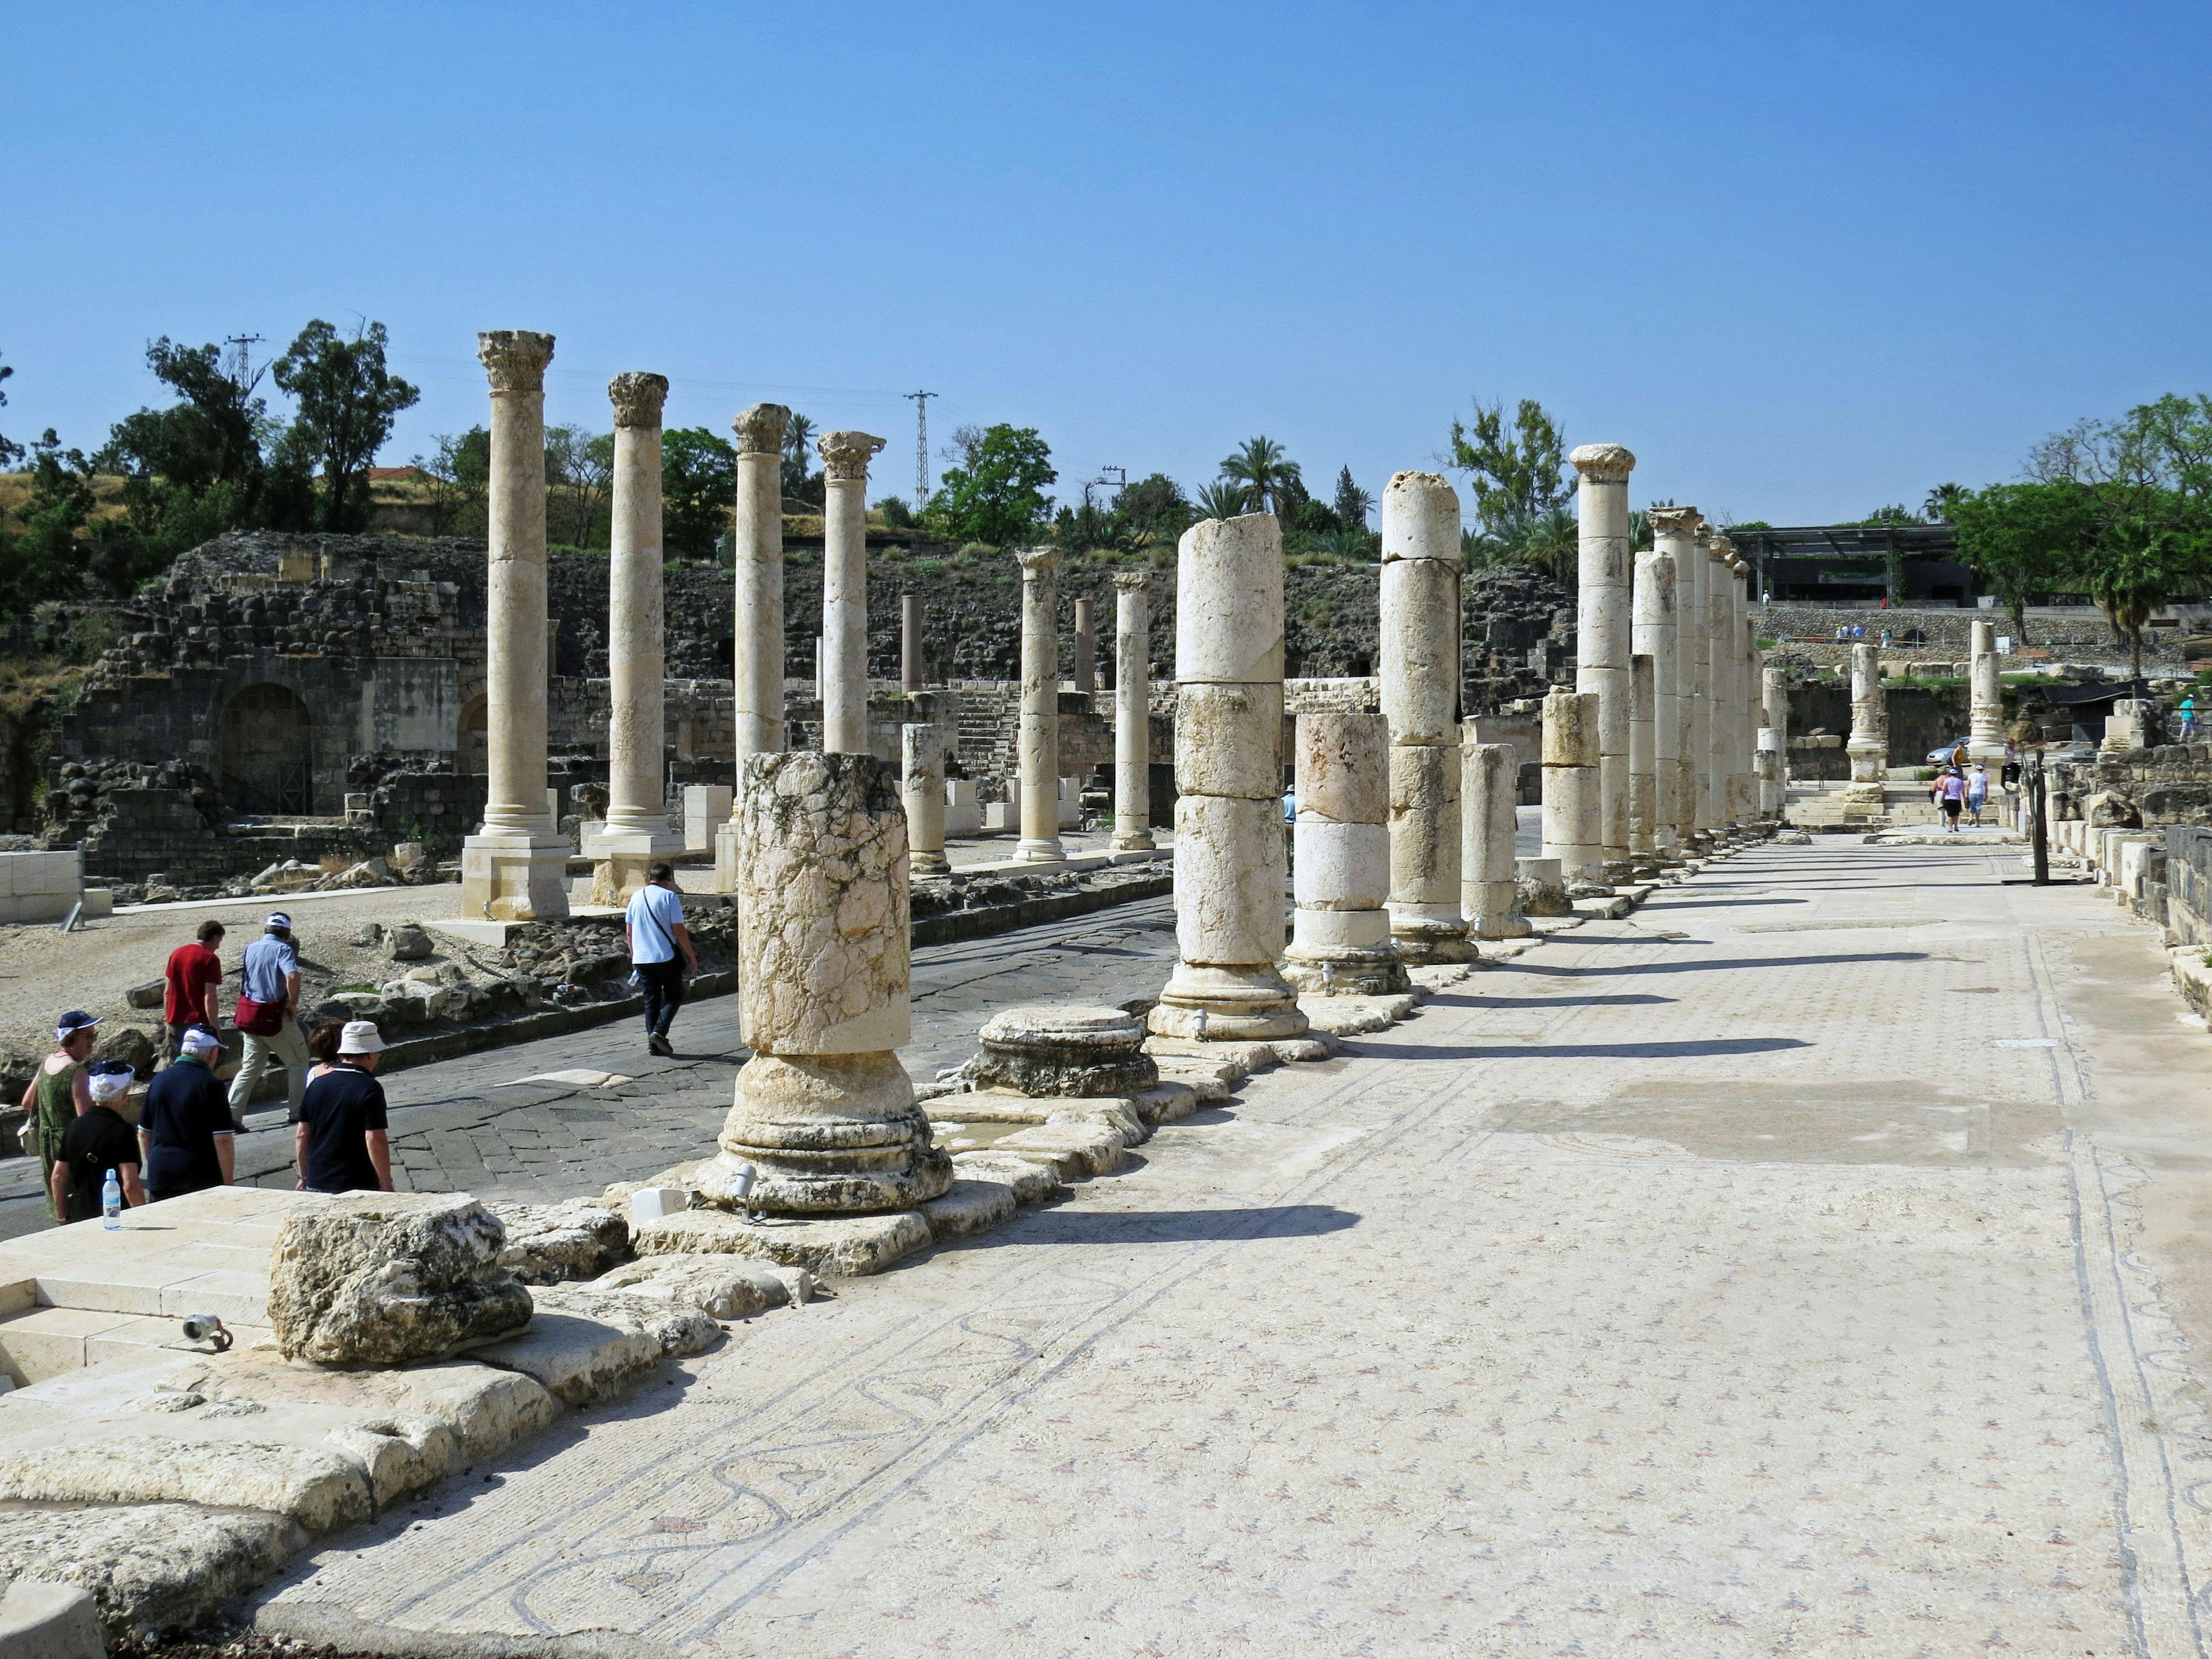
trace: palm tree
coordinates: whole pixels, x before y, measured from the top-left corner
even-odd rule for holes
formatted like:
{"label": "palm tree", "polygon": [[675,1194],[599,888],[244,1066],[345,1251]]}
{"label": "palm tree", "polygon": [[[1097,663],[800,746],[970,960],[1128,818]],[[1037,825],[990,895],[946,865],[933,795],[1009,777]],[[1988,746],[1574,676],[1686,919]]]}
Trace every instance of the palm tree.
{"label": "palm tree", "polygon": [[1262,434],[1248,440],[1220,464],[1223,477],[1246,484],[1255,507],[1280,514],[1281,496],[1286,486],[1301,477],[1298,464],[1288,460],[1281,446]]}
{"label": "palm tree", "polygon": [[2129,646],[2130,680],[2142,679],[2142,631],[2154,613],[2202,581],[2205,559],[2198,547],[2178,531],[2131,514],[2112,526],[2077,561],[2075,576]]}
{"label": "palm tree", "polygon": [[1249,483],[1236,483],[1224,479],[1203,486],[1194,495],[1194,502],[1200,517],[1224,520],[1243,515],[1252,510],[1254,490]]}
{"label": "palm tree", "polygon": [[1960,502],[1972,493],[1956,483],[1944,483],[1929,490],[1923,501],[1923,509],[1925,518],[1931,523],[1949,523]]}
{"label": "palm tree", "polygon": [[781,494],[802,500],[811,472],[810,445],[817,429],[809,417],[794,411],[789,416],[785,433],[785,456],[781,468]]}

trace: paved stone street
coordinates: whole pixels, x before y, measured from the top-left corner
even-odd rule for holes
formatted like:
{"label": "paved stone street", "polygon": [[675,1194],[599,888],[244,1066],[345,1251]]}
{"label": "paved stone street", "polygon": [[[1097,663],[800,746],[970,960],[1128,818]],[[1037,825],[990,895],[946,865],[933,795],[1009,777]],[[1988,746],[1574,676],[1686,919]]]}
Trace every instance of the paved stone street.
{"label": "paved stone street", "polygon": [[[582,1650],[723,1655],[2127,1654],[2199,1654],[2212,1482],[2191,1343],[2208,1328],[2201,1221],[2212,1209],[2205,1034],[2166,985],[2154,935],[2081,890],[2011,887],[2018,852],[1828,842],[1750,852],[1660,897],[1627,922],[1591,925],[1462,984],[1341,1059],[1255,1078],[1237,1100],[1162,1130],[1126,1171],[996,1233],[736,1328],[726,1346],[619,1407],[569,1419],[521,1468],[450,1488],[304,1558],[263,1601],[270,1622],[340,1639],[356,1619],[418,1632],[583,1638]],[[1130,939],[1133,975],[1157,975],[1152,945]]]}

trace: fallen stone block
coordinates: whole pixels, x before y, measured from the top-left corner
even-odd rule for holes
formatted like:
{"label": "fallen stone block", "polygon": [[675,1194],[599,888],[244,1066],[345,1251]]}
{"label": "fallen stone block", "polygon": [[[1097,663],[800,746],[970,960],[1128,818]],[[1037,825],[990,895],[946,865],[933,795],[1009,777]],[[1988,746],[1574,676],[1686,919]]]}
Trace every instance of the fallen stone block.
{"label": "fallen stone block", "polygon": [[161,978],[130,988],[126,994],[126,1000],[131,1007],[140,1009],[161,1008],[165,1006],[167,981]]}
{"label": "fallen stone block", "polygon": [[594,1284],[555,1286],[539,1298],[539,1317],[550,1311],[636,1329],[655,1340],[662,1356],[687,1357],[706,1351],[719,1343],[721,1333],[716,1320],[702,1310],[664,1298]]}
{"label": "fallen stone block", "polygon": [[1334,1037],[1354,1036],[1383,1030],[1410,1016],[1419,1000],[1410,994],[1387,997],[1320,996],[1301,999],[1300,1008],[1307,1016],[1310,1030]]}
{"label": "fallen stone block", "polygon": [[1187,1083],[1164,1081],[1153,1088],[1140,1091],[1131,1098],[1141,1118],[1154,1126],[1177,1121],[1195,1112],[1199,1103],[1198,1091]]}
{"label": "fallen stone block", "polygon": [[931,1243],[929,1224],[918,1211],[902,1211],[879,1214],[806,1218],[775,1218],[752,1224],[728,1212],[702,1207],[635,1225],[632,1243],[641,1256],[692,1252],[738,1255],[805,1269],[823,1277],[862,1276],[879,1272]]}
{"label": "fallen stone block", "polygon": [[335,1449],[317,1451],[288,1444],[193,1441],[149,1435],[107,1437],[98,1443],[45,1446],[0,1455],[0,1498],[44,1504],[121,1504],[175,1502],[237,1506],[288,1516],[312,1533],[368,1518],[374,1504],[365,1470]]}
{"label": "fallen stone block", "polygon": [[791,1296],[785,1279],[765,1268],[748,1268],[731,1260],[695,1255],[653,1256],[618,1267],[594,1283],[597,1287],[622,1290],[696,1309],[718,1320],[737,1320],[787,1304]]}
{"label": "fallen stone block", "polygon": [[209,1510],[187,1503],[0,1511],[0,1576],[19,1580],[35,1577],[76,1585],[91,1595],[100,1623],[114,1637],[141,1630],[170,1632],[196,1626],[234,1597],[268,1578],[307,1541],[300,1526],[283,1516],[238,1509]]}
{"label": "fallen stone block", "polygon": [[1160,1066],[1164,1081],[1190,1089],[1196,1102],[1212,1104],[1226,1101],[1244,1079],[1241,1068],[1232,1067],[1202,1068],[1194,1062],[1188,1066],[1179,1061],[1164,1061]]}
{"label": "fallen stone block", "polygon": [[568,1280],[593,1279],[629,1258],[629,1224],[623,1214],[580,1200],[549,1206],[496,1202],[486,1206],[505,1228],[506,1239],[496,1261],[527,1285],[551,1285]]}
{"label": "fallen stone block", "polygon": [[1143,1121],[1133,1102],[1123,1097],[1069,1098],[1055,1103],[1058,1108],[1046,1118],[1047,1124],[1091,1123],[1121,1133],[1125,1148],[1141,1145],[1151,1138],[1152,1127]]}
{"label": "fallen stone block", "polygon": [[1325,1035],[1300,1037],[1270,1039],[1267,1046],[1273,1050],[1280,1063],[1312,1063],[1329,1059],[1342,1052],[1340,1046]]}
{"label": "fallen stone block", "polygon": [[457,1444],[453,1432],[441,1424],[383,1419],[358,1426],[333,1429],[326,1437],[332,1447],[360,1465],[369,1483],[372,1502],[378,1510],[446,1478],[455,1466]]}
{"label": "fallen stone block", "polygon": [[1013,1194],[1017,1205],[1026,1206],[1044,1202],[1060,1185],[1055,1165],[1031,1158],[986,1149],[973,1152],[955,1154],[953,1161],[957,1182],[971,1181],[1006,1186]]}
{"label": "fallen stone block", "polygon": [[1245,1076],[1268,1070],[1280,1062],[1272,1042],[1208,1042],[1201,1039],[1155,1036],[1147,1040],[1146,1051],[1154,1056],[1163,1077],[1180,1070],[1179,1062],[1187,1060],[1231,1064],[1241,1068]]}
{"label": "fallen stone block", "polygon": [[1012,1218],[1019,1206],[1012,1186],[997,1181],[969,1178],[959,1173],[944,1196],[926,1202],[920,1207],[937,1240],[965,1237],[988,1231]]}
{"label": "fallen stone block", "polygon": [[105,1659],[106,1649],[100,1625],[92,1597],[80,1588],[55,1583],[18,1578],[0,1595],[0,1655],[8,1659]]}
{"label": "fallen stone block", "polygon": [[994,1150],[1050,1163],[1062,1180],[1111,1174],[1119,1170],[1124,1160],[1125,1145],[1118,1131],[1099,1123],[1051,1123],[1003,1137],[994,1145]]}
{"label": "fallen stone block", "polygon": [[469,1357],[530,1377],[563,1403],[574,1407],[588,1406],[615,1396],[663,1358],[659,1335],[639,1321],[609,1322],[593,1315],[550,1311],[536,1315],[522,1331],[475,1346]]}

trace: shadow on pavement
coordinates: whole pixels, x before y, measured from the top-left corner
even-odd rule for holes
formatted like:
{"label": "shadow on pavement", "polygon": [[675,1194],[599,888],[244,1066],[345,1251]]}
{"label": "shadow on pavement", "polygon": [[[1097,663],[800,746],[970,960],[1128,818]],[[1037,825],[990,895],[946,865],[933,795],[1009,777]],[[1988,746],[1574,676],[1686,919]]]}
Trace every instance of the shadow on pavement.
{"label": "shadow on pavement", "polygon": [[1518,960],[1501,965],[1499,971],[1516,972],[1564,978],[1652,974],[1680,973],[1885,962],[1917,962],[1932,959],[1923,951],[1892,952],[1725,959],[1575,968],[1542,966]]}
{"label": "shadow on pavement", "polygon": [[1450,1060],[1607,1058],[1688,1058],[1761,1054],[1814,1046],[1806,1041],[1790,1038],[1741,1038],[1645,1042],[1569,1044],[1520,1044],[1423,1048],[1402,1044],[1354,1042],[1349,1046],[1362,1057],[1408,1060]]}
{"label": "shadow on pavement", "polygon": [[1325,1205],[1296,1205],[1201,1210],[1118,1212],[1066,1208],[1036,1212],[1020,1231],[1019,1242],[1121,1243],[1200,1242],[1256,1237],[1312,1237],[1346,1230],[1360,1223],[1361,1215]]}

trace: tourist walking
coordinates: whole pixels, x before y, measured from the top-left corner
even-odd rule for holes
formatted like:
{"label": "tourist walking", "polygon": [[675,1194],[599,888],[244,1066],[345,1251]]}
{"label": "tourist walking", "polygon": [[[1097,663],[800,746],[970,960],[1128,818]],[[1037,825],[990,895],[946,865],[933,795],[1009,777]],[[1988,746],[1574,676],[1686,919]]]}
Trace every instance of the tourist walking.
{"label": "tourist walking", "polygon": [[363,1020],[343,1024],[333,1067],[310,1085],[295,1117],[295,1154],[301,1189],[321,1193],[392,1190],[386,1103],[382,1087],[373,1074],[386,1046],[374,1023]]}
{"label": "tourist walking", "polygon": [[2178,708],[2180,722],[2179,737],[2183,742],[2193,740],[2196,735],[2196,707],[2192,692],[2185,692]]}
{"label": "tourist walking", "polygon": [[308,1085],[335,1068],[344,1024],[336,1019],[319,1022],[307,1036],[307,1044],[312,1064],[307,1075]]}
{"label": "tourist walking", "polygon": [[57,1223],[64,1219],[60,1202],[51,1196],[51,1181],[64,1139],[78,1113],[89,1103],[88,1074],[85,1068],[95,1042],[98,1017],[75,1009],[61,1015],[55,1030],[56,1050],[45,1058],[19,1103],[33,1127],[41,1163],[42,1182],[48,1188],[51,1214]]}
{"label": "tourist walking", "polygon": [[267,917],[263,936],[247,947],[243,957],[241,993],[236,1010],[236,1024],[245,1043],[244,1057],[228,1092],[228,1105],[237,1127],[244,1128],[246,1113],[272,1059],[285,1068],[288,1109],[295,1120],[307,1087],[307,1049],[298,1021],[300,976],[289,915],[279,911]]}
{"label": "tourist walking", "polygon": [[200,923],[195,941],[178,947],[168,957],[165,970],[165,1030],[161,1057],[167,1062],[180,1053],[180,1038],[187,1028],[201,1024],[212,1032],[221,1029],[216,998],[223,971],[218,952],[226,931],[221,922],[210,918]]}
{"label": "tourist walking", "polygon": [[112,1104],[125,1097],[136,1073],[127,1060],[95,1061],[89,1069],[88,1098],[64,1138],[61,1154],[49,1176],[49,1195],[59,1218],[66,1224],[100,1218],[107,1177],[115,1175],[125,1206],[139,1206],[147,1201],[139,1175],[140,1148],[137,1135]]}
{"label": "tourist walking", "polygon": [[686,969],[695,975],[698,970],[697,958],[683,918],[683,908],[672,866],[664,861],[649,866],[647,882],[631,899],[624,918],[625,936],[636,982],[643,996],[643,1013],[650,1052],[666,1057],[674,1054],[668,1035],[674,1016],[684,1002]]}
{"label": "tourist walking", "polygon": [[1990,792],[1990,781],[1986,765],[1978,761],[1972,765],[1966,777],[1966,807],[1972,820],[1972,827],[1980,829]]}
{"label": "tourist walking", "polygon": [[1939,801],[1946,833],[1957,833],[1966,791],[1965,779],[1954,767],[1946,770],[1939,781]]}
{"label": "tourist walking", "polygon": [[147,1090],[138,1129],[143,1182],[151,1202],[234,1182],[235,1146],[233,1121],[223,1089],[213,1070],[221,1053],[221,1040],[210,1026],[195,1024],[182,1031],[179,1057],[155,1075]]}

